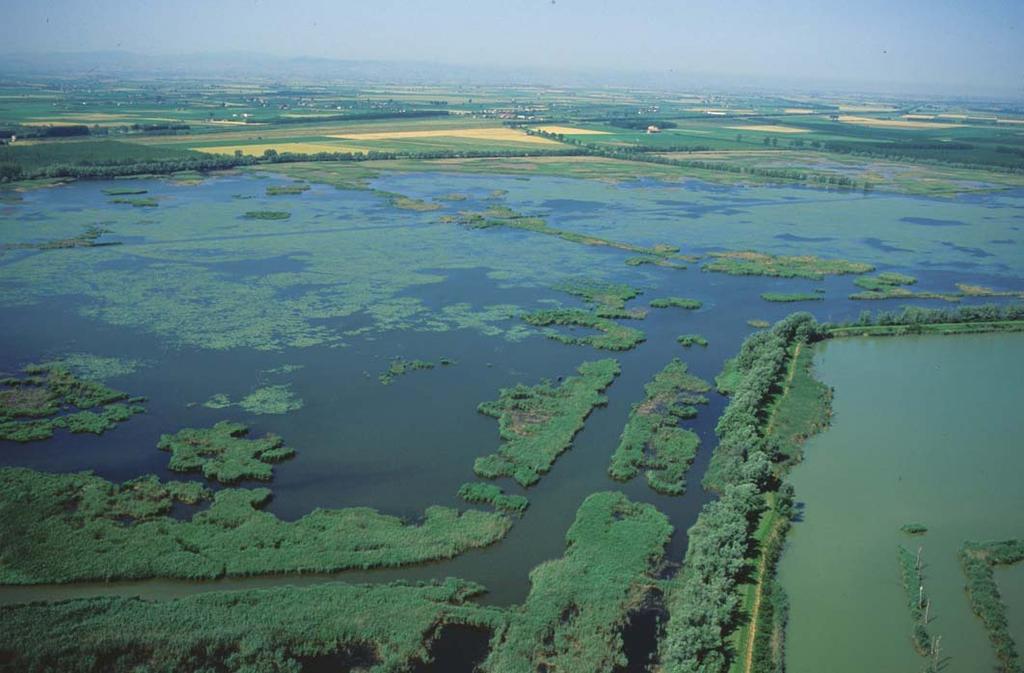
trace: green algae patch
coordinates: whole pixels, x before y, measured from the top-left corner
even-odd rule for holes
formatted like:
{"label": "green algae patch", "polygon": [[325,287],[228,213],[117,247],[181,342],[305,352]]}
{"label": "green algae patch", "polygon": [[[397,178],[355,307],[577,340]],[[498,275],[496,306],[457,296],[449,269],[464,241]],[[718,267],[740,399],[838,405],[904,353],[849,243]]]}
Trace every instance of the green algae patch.
{"label": "green algae patch", "polygon": [[[396,377],[405,375],[414,371],[421,371],[433,369],[435,366],[434,362],[416,359],[410,360],[402,358],[394,358],[389,364],[388,369],[378,376],[378,380],[385,385],[390,384]],[[449,365],[453,363],[451,359],[444,358],[441,365]]]}
{"label": "green algae patch", "polygon": [[290,212],[282,211],[258,210],[260,211],[247,211],[244,215],[245,219],[264,220],[272,221],[279,220],[288,220],[291,216]]}
{"label": "green algae patch", "polygon": [[115,673],[134,671],[221,671],[225,673],[292,672],[326,664],[326,670],[405,671],[430,658],[429,647],[445,624],[465,624],[497,631],[505,622],[504,611],[470,602],[485,590],[479,584],[450,578],[440,582],[418,583],[360,584],[328,582],[308,587],[275,587],[266,589],[207,593],[170,601],[150,601],[137,598],[105,597],[64,602],[0,607],[0,645],[6,667],[27,673],[55,670],[79,673],[95,670],[95,661],[104,661],[103,670]]}
{"label": "green algae patch", "polygon": [[489,671],[505,673],[531,673],[542,670],[578,673],[613,670],[626,665],[622,632],[631,612],[641,607],[653,594],[664,559],[664,549],[673,529],[666,516],[649,504],[632,502],[621,493],[600,492],[591,495],[582,503],[566,536],[566,551],[561,558],[542,563],[530,572],[531,589],[524,605],[511,609],[509,625],[502,638],[495,644],[484,668]]}
{"label": "green algae patch", "polygon": [[702,267],[703,271],[719,272],[735,275],[749,275],[820,280],[829,275],[861,274],[875,270],[873,265],[838,259],[825,259],[813,256],[777,256],[751,251],[729,252],[709,253],[713,259]]}
{"label": "green algae patch", "polygon": [[645,386],[645,400],[633,406],[608,470],[610,476],[619,481],[631,480],[644,470],[649,486],[657,492],[670,495],[681,495],[685,490],[685,477],[701,442],[695,432],[677,426],[680,420],[694,417],[697,412],[694,404],[708,402],[702,394],[711,389],[707,382],[689,373],[685,363],[676,357]]}
{"label": "green algae patch", "polygon": [[88,353],[77,352],[63,355],[58,359],[47,363],[43,366],[49,366],[53,365],[65,367],[78,377],[92,381],[104,381],[108,379],[131,374],[146,366],[145,362],[135,359],[101,356]]}
{"label": "green algae patch", "polygon": [[[763,300],[778,303],[788,303],[808,301],[819,301],[824,299],[824,293],[818,291],[814,292],[781,293],[769,292],[765,292],[760,295]],[[856,280],[861,280],[861,277]]]}
{"label": "green algae patch", "polygon": [[674,307],[689,310],[696,310],[701,308],[703,303],[698,300],[678,297],[667,297],[665,298],[659,298],[655,299],[650,302],[651,307],[660,309]]}
{"label": "green algae patch", "polygon": [[267,186],[265,192],[267,196],[299,195],[310,189],[310,185],[303,183],[295,183],[297,184],[283,185],[273,185]]}
{"label": "green algae patch", "polygon": [[256,439],[248,437],[249,428],[239,423],[222,421],[210,428],[185,428],[174,434],[162,434],[157,447],[162,450],[171,452],[168,468],[179,472],[201,472],[205,478],[223,483],[234,483],[244,479],[254,479],[268,481],[272,478],[272,465],[293,456],[295,450],[286,446],[281,438],[275,435],[269,435]]}
{"label": "green algae patch", "polygon": [[600,334],[575,335],[552,331],[547,333],[548,338],[570,345],[588,345],[599,349],[617,351],[630,350],[646,339],[644,332],[638,329],[626,326],[592,312],[579,309],[548,309],[525,314],[522,318],[529,324],[540,327],[548,327],[553,325],[588,328],[597,330]]}
{"label": "green algae patch", "polygon": [[528,506],[529,502],[525,496],[505,494],[500,487],[492,484],[479,482],[466,482],[459,489],[457,496],[468,502],[478,504],[488,504],[502,511],[520,513],[524,512]]}
{"label": "green algae patch", "polygon": [[619,364],[614,358],[581,363],[575,376],[569,377],[557,388],[546,381],[534,386],[519,385],[501,390],[498,400],[483,403],[477,408],[481,413],[498,419],[502,444],[498,452],[478,459],[474,463],[474,472],[482,478],[512,477],[522,486],[534,485],[551,467],[559,455],[570,447],[573,439],[593,409],[607,403],[607,399],[602,393],[620,372]]}
{"label": "green algae patch", "polygon": [[295,395],[288,383],[259,387],[235,403],[229,396],[223,393],[216,394],[203,403],[204,407],[212,409],[222,409],[237,406],[250,413],[259,415],[274,414],[283,414],[300,409],[304,406],[304,401]]}
{"label": "green algae patch", "polygon": [[684,334],[677,337],[677,342],[684,347],[690,347],[694,345],[705,347],[709,345],[708,339],[699,334]]}
{"label": "green algae patch", "polygon": [[47,439],[53,436],[55,429],[62,428],[74,433],[86,433],[101,434],[145,410],[141,405],[142,398],[130,398],[126,393],[112,389],[98,382],[78,377],[67,367],[57,362],[39,365],[29,365],[23,369],[24,376],[0,379],[0,439],[24,442]]}
{"label": "green algae patch", "polygon": [[[278,573],[311,573],[400,566],[454,557],[467,550],[492,544],[506,535],[512,521],[504,514],[474,510],[460,511],[437,506],[427,508],[421,521],[413,524],[369,508],[318,509],[291,523],[260,509],[271,497],[270,489],[225,488],[211,495],[210,507],[185,520],[169,517],[171,500],[163,497],[156,508],[150,494],[135,487],[139,480],[119,485],[88,473],[52,474],[21,468],[1,468],[0,473],[0,536],[6,542],[0,570],[0,584],[58,583],[152,578],[211,579],[220,577]],[[151,488],[158,488],[154,477],[146,477]]]}

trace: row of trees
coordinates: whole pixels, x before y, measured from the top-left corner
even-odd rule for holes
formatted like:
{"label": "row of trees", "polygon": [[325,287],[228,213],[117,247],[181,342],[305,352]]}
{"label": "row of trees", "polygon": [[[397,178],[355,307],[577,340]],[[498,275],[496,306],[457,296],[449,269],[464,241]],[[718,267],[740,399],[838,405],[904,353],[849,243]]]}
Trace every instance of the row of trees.
{"label": "row of trees", "polygon": [[[766,505],[765,494],[779,489],[780,484],[773,474],[770,445],[762,432],[766,413],[784,378],[791,347],[798,342],[814,341],[824,334],[810,314],[798,312],[766,331],[756,333],[746,340],[735,362],[741,377],[733,392],[731,401],[715,427],[719,441],[703,484],[721,494],[721,498],[704,506],[689,534],[689,546],[683,566],[668,595],[669,616],[660,654],[664,668],[682,673],[721,673],[729,668],[731,654],[726,641],[741,619],[738,583],[746,579],[751,569],[749,558],[757,552],[754,532]],[[792,509],[792,492],[787,488],[774,499],[777,516],[787,519]]]}

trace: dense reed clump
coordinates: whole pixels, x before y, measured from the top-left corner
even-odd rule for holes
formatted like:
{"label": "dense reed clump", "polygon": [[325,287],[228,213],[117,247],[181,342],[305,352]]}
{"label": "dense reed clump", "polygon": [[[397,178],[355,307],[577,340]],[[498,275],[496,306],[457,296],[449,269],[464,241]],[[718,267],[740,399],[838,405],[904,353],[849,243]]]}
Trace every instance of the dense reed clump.
{"label": "dense reed clump", "polygon": [[475,473],[483,478],[511,477],[524,487],[536,483],[551,467],[559,454],[568,449],[576,433],[581,429],[586,418],[595,407],[605,404],[608,400],[602,393],[620,372],[617,360],[606,359],[582,363],[577,370],[577,375],[567,378],[557,387],[545,382],[532,386],[519,385],[501,390],[498,400],[482,403],[478,408],[479,412],[498,419],[502,444],[498,452],[477,459],[474,464]]}
{"label": "dense reed clump", "polygon": [[181,472],[200,472],[208,479],[230,484],[245,479],[270,480],[272,476],[272,464],[292,457],[295,453],[292,448],[284,446],[284,441],[276,435],[267,435],[258,439],[247,438],[249,430],[244,424],[222,421],[210,428],[185,428],[174,434],[162,434],[158,444],[159,449],[171,452],[168,469]]}
{"label": "dense reed clump", "polygon": [[529,501],[525,496],[505,494],[500,487],[492,484],[479,482],[466,482],[459,488],[458,496],[467,502],[488,504],[502,511],[520,513],[524,512],[529,505]]}
{"label": "dense reed clump", "polygon": [[494,673],[534,673],[541,670],[581,673],[613,670],[626,664],[621,633],[631,611],[642,604],[657,582],[656,577],[664,558],[664,548],[673,531],[666,516],[649,504],[631,502],[622,493],[600,492],[589,496],[580,507],[566,537],[567,549],[561,558],[542,563],[530,572],[531,590],[525,604],[510,611],[508,629],[494,647],[483,668]]}
{"label": "dense reed clump", "polygon": [[[428,507],[421,522],[412,524],[369,508],[318,509],[295,521],[284,521],[261,509],[271,496],[270,489],[226,488],[211,494],[196,484],[160,483],[153,476],[117,484],[87,473],[51,474],[20,468],[1,468],[0,479],[0,536],[5,542],[0,583],[23,584],[153,578],[209,579],[230,575],[329,572],[357,568],[391,567],[452,557],[469,549],[485,546],[503,538],[512,523],[504,514],[472,510],[461,512],[445,507]],[[209,501],[209,508],[184,519],[169,516],[171,501]]]}
{"label": "dense reed clump", "polygon": [[1010,565],[1024,561],[1024,538],[999,541],[979,542],[964,542],[958,554],[967,583],[966,590],[971,609],[982,621],[999,662],[999,673],[1022,673],[1024,666],[1009,628],[1005,605],[999,592],[994,573],[994,565]]}
{"label": "dense reed clump", "polygon": [[821,280],[827,275],[862,274],[874,270],[873,265],[838,259],[824,259],[813,256],[778,256],[750,251],[730,252],[709,253],[713,259],[701,268],[705,271],[719,272],[735,275],[750,275]]}
{"label": "dense reed clump", "polygon": [[685,491],[685,477],[700,442],[696,433],[678,426],[680,419],[691,418],[698,413],[693,405],[708,401],[700,393],[707,392],[710,387],[706,382],[688,372],[686,364],[678,359],[674,359],[645,385],[645,400],[633,406],[609,468],[609,475],[616,480],[627,481],[635,477],[643,468],[649,485],[658,492],[671,495],[679,495]]}
{"label": "dense reed clump", "polygon": [[24,376],[0,379],[0,439],[22,442],[46,439],[53,436],[55,430],[62,428],[74,433],[86,433],[101,434],[145,409],[141,406],[142,398],[131,398],[125,393],[110,388],[101,383],[80,378],[61,362],[26,366],[23,370]]}

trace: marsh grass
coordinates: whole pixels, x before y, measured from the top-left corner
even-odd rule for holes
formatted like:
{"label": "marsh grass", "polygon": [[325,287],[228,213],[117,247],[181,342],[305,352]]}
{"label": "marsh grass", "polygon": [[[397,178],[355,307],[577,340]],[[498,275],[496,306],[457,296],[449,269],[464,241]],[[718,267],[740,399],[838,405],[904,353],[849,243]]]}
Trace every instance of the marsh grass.
{"label": "marsh grass", "polygon": [[474,464],[474,470],[478,476],[490,479],[506,476],[514,478],[522,487],[535,484],[551,467],[559,455],[569,448],[576,433],[581,429],[586,418],[594,408],[606,404],[607,398],[601,394],[621,371],[615,359],[584,362],[577,370],[577,375],[568,377],[557,388],[546,381],[532,387],[521,385],[501,389],[498,400],[483,403],[477,408],[481,413],[498,419],[502,444],[498,452],[477,459]]}

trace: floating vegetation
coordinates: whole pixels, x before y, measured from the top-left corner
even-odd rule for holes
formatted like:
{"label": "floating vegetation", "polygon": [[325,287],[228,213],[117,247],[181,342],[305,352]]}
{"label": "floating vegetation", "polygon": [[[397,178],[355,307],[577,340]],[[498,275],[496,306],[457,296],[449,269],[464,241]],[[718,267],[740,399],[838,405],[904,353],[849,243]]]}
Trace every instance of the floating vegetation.
{"label": "floating vegetation", "polygon": [[[378,380],[383,384],[388,385],[397,377],[414,371],[429,370],[435,368],[435,363],[428,361],[416,359],[410,360],[399,357],[391,360],[386,371],[378,376]],[[455,365],[455,361],[448,358],[441,358],[439,363],[443,366]]]}
{"label": "floating vegetation", "polygon": [[326,582],[307,587],[279,586],[262,589],[203,593],[175,600],[151,601],[139,598],[105,597],[71,601],[0,607],[0,645],[6,668],[27,673],[42,673],[47,670],[86,673],[98,658],[104,661],[102,669],[109,673],[129,673],[135,671],[222,671],[226,673],[254,673],[258,671],[298,671],[325,662],[327,670],[405,671],[429,658],[429,645],[446,624],[468,624],[495,630],[505,625],[505,611],[476,604],[470,600],[485,590],[479,584],[450,578],[441,582],[357,584]]}
{"label": "floating vegetation", "polygon": [[708,401],[703,396],[697,398],[694,394],[707,392],[711,387],[700,378],[688,373],[686,364],[677,358],[673,360],[645,386],[645,400],[633,406],[610,465],[609,476],[620,481],[629,481],[643,468],[650,487],[661,494],[680,495],[685,491],[685,476],[700,444],[699,437],[692,431],[678,427],[679,420],[694,417],[697,413],[694,403]]}
{"label": "floating vegetation", "polygon": [[493,484],[478,482],[469,482],[463,484],[459,489],[457,496],[470,503],[482,503],[489,504],[502,511],[520,513],[524,512],[528,506],[529,502],[525,496],[504,494],[501,488]]}
{"label": "floating vegetation", "polygon": [[46,439],[53,436],[55,429],[63,428],[73,433],[87,433],[100,434],[146,409],[140,405],[142,398],[130,398],[127,394],[107,387],[103,384],[77,377],[68,367],[58,363],[30,365],[23,369],[24,376],[0,379],[0,439],[24,442]]}
{"label": "floating vegetation", "polygon": [[272,478],[272,465],[293,456],[295,450],[285,446],[281,438],[270,434],[258,439],[247,438],[249,430],[244,424],[222,421],[210,428],[185,428],[172,435],[166,434],[162,435],[157,446],[161,450],[168,451],[172,454],[168,465],[169,469],[179,472],[201,472],[205,478],[223,483],[235,483],[244,479],[254,479],[268,481]]}
{"label": "floating vegetation", "polygon": [[104,381],[108,379],[131,374],[146,365],[142,360],[113,357],[108,357],[85,353],[68,353],[53,361],[44,364],[44,366],[61,366],[71,371],[75,376],[92,381]]}
{"label": "floating vegetation", "polygon": [[[0,536],[5,542],[4,564],[0,564],[0,583],[20,584],[153,578],[207,579],[254,574],[332,572],[356,568],[393,567],[453,557],[469,549],[486,546],[504,537],[512,522],[501,513],[436,507],[427,507],[421,522],[412,524],[369,508],[318,509],[291,523],[261,509],[271,498],[270,489],[225,488],[211,495],[196,484],[161,483],[151,475],[119,485],[88,473],[52,474],[21,468],[0,468]],[[209,508],[183,520],[168,516],[173,501],[193,502],[212,499]]]}
{"label": "floating vegetation", "polygon": [[487,198],[490,200],[498,200],[504,198],[508,194],[508,190],[502,189],[495,189],[490,191]]}
{"label": "floating vegetation", "polygon": [[924,524],[913,522],[915,523],[908,523],[902,526],[900,530],[905,534],[914,536],[926,533],[928,529]]}
{"label": "floating vegetation", "polygon": [[104,194],[111,196],[139,195],[148,193],[148,190],[144,188],[130,187],[115,187],[111,188],[105,188],[101,190]]}
{"label": "floating vegetation", "polygon": [[78,236],[35,243],[7,243],[0,246],[0,250],[16,250],[20,249],[49,250],[71,248],[94,247],[120,245],[120,242],[108,242],[100,243],[96,240],[102,235],[110,231],[98,226],[89,226]]}
{"label": "floating vegetation", "polygon": [[914,626],[912,640],[915,651],[922,657],[931,657],[936,653],[935,649],[937,640],[932,637],[928,630],[928,625],[930,609],[930,600],[924,590],[924,581],[922,572],[921,549],[915,554],[901,545],[897,549],[901,579],[906,595],[909,608]]}
{"label": "floating vegetation", "polygon": [[210,399],[203,403],[203,406],[212,409],[222,409],[237,406],[250,413],[259,415],[270,414],[283,414],[300,409],[304,406],[304,401],[293,393],[289,384],[280,384],[260,387],[247,395],[237,402],[232,402],[229,396],[223,393],[214,394]]}
{"label": "floating vegetation", "polygon": [[1024,538],[999,541],[979,542],[964,542],[959,551],[961,567],[967,581],[966,590],[971,609],[982,621],[999,662],[1001,673],[1017,673],[1024,668],[1007,620],[1007,609],[998,589],[994,574],[994,565],[1008,566],[1024,561]]}
{"label": "floating vegetation", "polygon": [[821,280],[827,275],[861,274],[875,270],[872,265],[837,259],[825,259],[812,256],[778,256],[750,251],[732,252],[709,253],[714,259],[703,266],[701,270],[726,273],[733,275],[751,275]]}
{"label": "floating vegetation", "polygon": [[769,302],[786,303],[808,301],[819,301],[824,299],[824,290],[817,290],[812,292],[783,293],[767,292],[760,294],[761,298]]}
{"label": "floating vegetation", "polygon": [[459,202],[467,200],[469,198],[467,194],[453,192],[436,197],[437,200],[445,201],[450,202]]}
{"label": "floating vegetation", "polygon": [[394,193],[383,193],[386,197],[391,206],[399,209],[420,212],[425,212],[438,210],[443,207],[439,204],[417,199]]}
{"label": "floating vegetation", "polygon": [[130,205],[134,207],[156,207],[160,204],[154,197],[141,197],[137,198],[121,197],[117,197],[110,199],[109,203],[116,204]]}
{"label": "floating vegetation", "polygon": [[578,375],[569,377],[556,388],[546,381],[534,386],[519,385],[501,389],[498,400],[482,403],[478,408],[479,412],[498,419],[502,444],[498,452],[478,459],[474,462],[474,470],[478,476],[491,479],[504,476],[513,477],[522,487],[534,484],[549,470],[559,455],[570,447],[574,436],[583,426],[584,421],[595,407],[606,404],[607,399],[602,393],[620,372],[617,360],[605,359],[582,363],[577,370]]}
{"label": "floating vegetation", "polygon": [[309,185],[305,183],[294,183],[296,184],[284,185],[273,185],[267,186],[265,192],[267,196],[296,195],[302,194],[310,189]]}
{"label": "floating vegetation", "polygon": [[677,342],[684,347],[689,347],[696,345],[706,347],[709,343],[708,339],[699,334],[685,334],[677,337]]}
{"label": "floating vegetation", "polygon": [[639,608],[655,594],[656,579],[664,560],[664,548],[672,533],[672,527],[667,518],[652,505],[632,502],[621,493],[599,492],[589,496],[580,507],[566,537],[567,548],[562,558],[545,562],[530,572],[531,590],[523,606],[511,612],[509,625],[502,639],[496,643],[485,665],[486,670],[504,673],[532,673],[543,670],[582,673],[613,670],[626,664],[622,633],[632,611]]}
{"label": "floating vegetation", "polygon": [[746,321],[749,326],[759,329],[763,329],[768,328],[771,324],[770,322],[762,319],[749,319]]}
{"label": "floating vegetation", "polygon": [[285,220],[290,218],[291,216],[290,212],[283,211],[258,210],[260,211],[247,211],[243,216],[248,219],[265,220]]}
{"label": "floating vegetation", "polygon": [[665,298],[658,298],[651,301],[650,306],[654,308],[667,308],[674,307],[689,310],[696,310],[701,308],[703,303],[698,300],[678,297],[667,297]]}
{"label": "floating vegetation", "polygon": [[566,344],[575,345],[589,345],[595,348],[616,351],[630,350],[646,339],[645,334],[640,330],[620,324],[609,319],[581,309],[549,309],[526,314],[522,318],[529,324],[540,327],[555,325],[583,327],[597,330],[601,334],[591,335],[569,335],[557,332],[548,332],[547,337]]}

